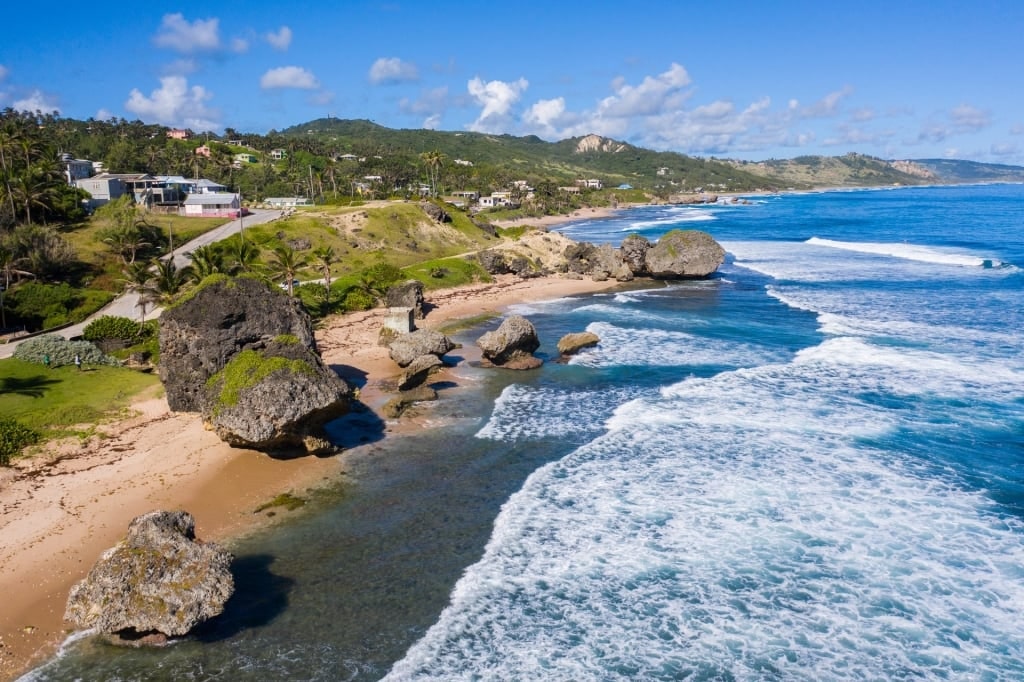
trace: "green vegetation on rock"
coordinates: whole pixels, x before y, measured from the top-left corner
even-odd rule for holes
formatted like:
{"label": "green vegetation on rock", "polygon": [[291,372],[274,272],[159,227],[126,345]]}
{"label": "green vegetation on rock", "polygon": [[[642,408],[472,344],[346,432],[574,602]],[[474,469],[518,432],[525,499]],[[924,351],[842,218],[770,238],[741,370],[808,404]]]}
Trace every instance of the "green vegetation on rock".
{"label": "green vegetation on rock", "polygon": [[254,350],[244,350],[233,357],[221,371],[211,376],[207,382],[207,386],[218,391],[217,408],[230,407],[237,404],[242,391],[257,384],[277,371],[286,371],[294,373],[314,374],[314,368],[304,361],[273,356],[268,357]]}

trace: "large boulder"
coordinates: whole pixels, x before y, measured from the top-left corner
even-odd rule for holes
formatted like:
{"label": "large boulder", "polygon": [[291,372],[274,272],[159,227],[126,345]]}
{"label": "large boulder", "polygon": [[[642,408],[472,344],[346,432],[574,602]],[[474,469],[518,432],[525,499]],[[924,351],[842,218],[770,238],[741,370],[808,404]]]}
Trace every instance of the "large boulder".
{"label": "large boulder", "polygon": [[564,356],[575,355],[582,349],[595,346],[599,344],[600,338],[592,332],[586,331],[585,332],[571,333],[565,335],[558,341],[557,348],[560,354]]}
{"label": "large boulder", "polygon": [[415,388],[423,384],[433,372],[444,365],[441,359],[435,355],[428,354],[418,357],[406,367],[398,382],[398,386],[399,391],[407,391]]}
{"label": "large boulder", "polygon": [[413,310],[415,319],[423,319],[424,315],[423,304],[424,306],[423,283],[413,279],[389,286],[385,295],[385,303],[388,308],[409,308]]}
{"label": "large boulder", "polygon": [[638,234],[631,234],[622,241],[620,248],[620,253],[623,261],[633,274],[637,276],[642,276],[647,274],[646,262],[646,255],[651,246],[649,240]]}
{"label": "large boulder", "polygon": [[389,356],[401,367],[407,367],[415,360],[424,355],[434,355],[440,358],[457,346],[445,335],[432,330],[420,329],[407,334],[400,335],[389,344]]}
{"label": "large boulder", "polygon": [[612,278],[622,281],[630,281],[633,277],[633,273],[624,263],[620,251],[608,244],[594,245],[585,241],[566,247],[564,254],[568,271],[584,275],[589,275],[593,280],[602,281]]}
{"label": "large boulder", "polygon": [[250,448],[281,454],[300,452],[319,454],[334,450],[323,429],[326,423],[347,413],[351,394],[351,388],[322,362],[319,356],[309,349],[285,338],[260,351],[248,350],[238,354],[217,374],[209,380],[209,389],[214,398],[206,417],[219,437],[232,446]]}
{"label": "large boulder", "polygon": [[263,350],[276,338],[283,336],[294,337],[298,344],[316,351],[311,319],[299,302],[276,288],[256,279],[219,277],[205,281],[189,300],[164,312],[160,319],[159,336],[160,353],[159,374],[164,384],[169,406],[174,411],[201,412],[208,407],[209,399],[206,384],[209,378],[224,368],[232,357],[245,350]]}
{"label": "large boulder", "polygon": [[297,301],[261,281],[247,278],[224,279],[205,282],[193,297],[163,314],[160,327],[160,373],[171,409],[178,411],[199,411],[227,444],[283,454],[297,451],[320,452],[331,449],[322,425],[348,411],[351,388],[322,362],[315,345],[310,318]]}
{"label": "large boulder", "polygon": [[703,278],[713,274],[724,261],[725,251],[708,233],[695,230],[674,230],[665,234],[646,253],[645,263],[647,272],[652,278]]}
{"label": "large boulder", "polygon": [[533,356],[540,344],[534,325],[522,316],[512,316],[505,319],[495,331],[487,332],[476,341],[477,346],[481,348],[483,359],[490,364],[511,369],[532,369],[542,365],[542,360]]}
{"label": "large boulder", "polygon": [[435,204],[427,202],[422,202],[420,205],[421,209],[433,220],[440,223],[450,223],[452,220],[451,216],[443,209],[439,206]]}
{"label": "large boulder", "polygon": [[199,624],[221,613],[234,588],[230,567],[232,555],[215,544],[198,541],[194,534],[195,520],[186,512],[155,511],[135,518],[129,525],[127,537],[116,546],[106,551],[84,579],[71,588],[64,619],[81,628],[94,628],[103,633],[118,635],[130,640],[146,635],[183,636]]}

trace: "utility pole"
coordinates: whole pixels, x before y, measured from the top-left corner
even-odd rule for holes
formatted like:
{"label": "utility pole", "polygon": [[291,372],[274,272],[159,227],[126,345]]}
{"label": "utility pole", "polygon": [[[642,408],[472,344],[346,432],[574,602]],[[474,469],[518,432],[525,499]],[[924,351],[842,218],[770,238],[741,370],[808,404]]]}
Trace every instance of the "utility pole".
{"label": "utility pole", "polygon": [[239,228],[240,240],[244,243],[244,208],[242,202],[242,194],[239,190],[239,223]]}

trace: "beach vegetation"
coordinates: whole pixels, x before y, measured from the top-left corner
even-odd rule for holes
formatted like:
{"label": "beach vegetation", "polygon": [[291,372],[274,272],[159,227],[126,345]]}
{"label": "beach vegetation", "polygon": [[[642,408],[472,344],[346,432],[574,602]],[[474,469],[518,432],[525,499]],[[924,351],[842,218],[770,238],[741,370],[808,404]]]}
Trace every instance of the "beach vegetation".
{"label": "beach vegetation", "polygon": [[8,466],[12,457],[19,453],[22,449],[39,441],[40,437],[39,432],[14,419],[4,417],[0,419],[0,466]]}
{"label": "beach vegetation", "polygon": [[222,370],[207,379],[207,386],[218,393],[215,410],[236,405],[243,391],[259,383],[272,374],[279,371],[286,371],[294,373],[313,374],[316,370],[304,360],[296,360],[275,356],[268,356],[253,350],[244,350],[233,357]]}

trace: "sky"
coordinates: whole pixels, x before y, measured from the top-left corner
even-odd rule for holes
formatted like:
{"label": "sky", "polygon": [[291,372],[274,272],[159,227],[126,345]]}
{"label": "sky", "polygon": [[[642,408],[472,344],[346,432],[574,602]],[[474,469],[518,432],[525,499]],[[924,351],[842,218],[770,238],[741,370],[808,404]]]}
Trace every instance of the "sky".
{"label": "sky", "polygon": [[552,141],[594,133],[651,149],[676,151],[695,156],[757,160],[855,152],[891,159],[956,158],[1024,166],[1024,3],[1020,1],[864,0],[855,3],[735,0],[729,3],[592,1],[491,3],[390,1],[158,3],[99,4],[20,2],[5,8],[0,55],[0,108],[53,112],[72,119],[126,119],[220,133],[227,129],[262,134],[325,117],[371,120],[385,127],[534,135]]}

